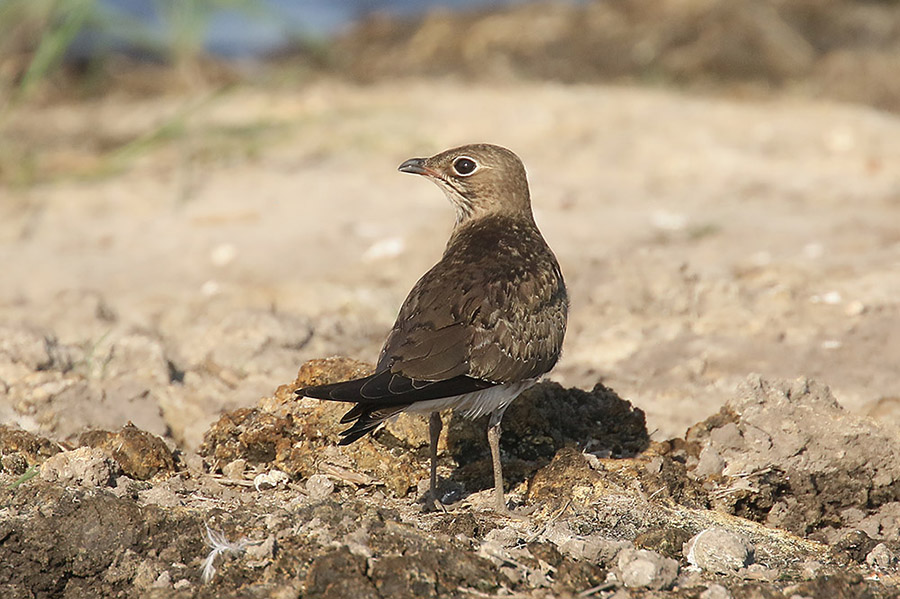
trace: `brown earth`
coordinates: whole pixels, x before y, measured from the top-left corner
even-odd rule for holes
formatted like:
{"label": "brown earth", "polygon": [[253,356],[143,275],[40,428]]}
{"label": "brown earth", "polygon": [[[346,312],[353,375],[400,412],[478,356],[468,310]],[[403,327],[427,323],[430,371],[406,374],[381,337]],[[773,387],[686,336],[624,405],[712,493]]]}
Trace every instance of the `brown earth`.
{"label": "brown earth", "polygon": [[[900,119],[886,111],[810,98],[794,75],[740,100],[731,92],[713,97],[620,85],[524,80],[518,75],[482,77],[450,69],[451,80],[403,78],[391,52],[427,38],[396,29],[395,44],[357,59],[377,81],[367,86],[332,77],[214,89],[201,83],[144,98],[128,87],[89,99],[19,107],[4,123],[0,162],[0,364],[0,597],[223,597],[633,596],[698,597],[897,597],[900,518],[900,302]],[[297,384],[353,376],[369,368],[408,288],[439,256],[453,216],[437,189],[393,170],[405,159],[474,140],[501,143],[516,151],[528,166],[537,220],[559,258],[571,293],[571,319],[562,361],[548,378],[509,408],[502,445],[513,500],[537,507],[528,521],[510,521],[485,511],[490,472],[481,424],[448,417],[439,470],[449,512],[423,514],[420,502],[427,472],[426,425],[404,416],[349,448],[335,446],[343,406],[291,399]],[[841,14],[863,31],[884,22],[880,53],[894,47],[893,3],[856,3]],[[804,6],[827,12],[847,3],[784,3],[776,14],[807,37],[811,30],[792,17]],[[446,46],[465,58],[477,37]],[[510,38],[496,27],[497,65]],[[442,16],[417,26],[431,27],[468,18]],[[362,361],[308,362],[337,353]],[[602,9],[591,3],[570,26]],[[208,555],[216,571],[200,579]],[[557,8],[539,13],[557,24]],[[748,4],[733,9],[743,23]]]}

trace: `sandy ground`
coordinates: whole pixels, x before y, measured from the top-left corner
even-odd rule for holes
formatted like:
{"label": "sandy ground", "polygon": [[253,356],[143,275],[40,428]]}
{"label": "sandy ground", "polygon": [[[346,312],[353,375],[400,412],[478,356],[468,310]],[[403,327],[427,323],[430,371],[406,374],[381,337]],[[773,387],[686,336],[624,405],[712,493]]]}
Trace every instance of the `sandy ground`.
{"label": "sandy ground", "polygon": [[[173,350],[165,358],[187,373],[217,351],[209,327],[240,336],[241,312],[268,311],[311,323],[312,338],[276,360],[232,365],[242,371],[237,388],[199,407],[207,422],[222,409],[248,404],[293,376],[302,361],[336,352],[371,361],[411,284],[439,257],[453,214],[438,189],[394,170],[402,160],[473,140],[504,144],[520,154],[529,169],[537,220],[562,264],[571,295],[571,318],[563,358],[550,377],[567,385],[588,387],[600,379],[646,411],[655,439],[673,436],[713,412],[749,372],[778,377],[813,376],[829,384],[841,403],[856,413],[890,412],[890,398],[900,397],[900,346],[892,339],[900,324],[900,120],[874,110],[824,103],[781,101],[744,103],[636,89],[524,83],[497,88],[447,83],[394,83],[364,88],[324,82],[285,91],[242,89],[208,100],[101,101],[22,114],[17,127],[55,139],[48,160],[77,167],[85,136],[114,139],[152,130],[192,104],[181,136],[141,151],[120,173],[3,190],[0,253],[7,283],[0,290],[0,318],[45,327],[65,343],[99,342],[109,332],[78,319],[76,295],[95,292],[117,317],[115,331],[143,330],[162,337]],[[6,416],[33,429],[24,414]],[[185,425],[168,420],[165,425],[177,432]]]}

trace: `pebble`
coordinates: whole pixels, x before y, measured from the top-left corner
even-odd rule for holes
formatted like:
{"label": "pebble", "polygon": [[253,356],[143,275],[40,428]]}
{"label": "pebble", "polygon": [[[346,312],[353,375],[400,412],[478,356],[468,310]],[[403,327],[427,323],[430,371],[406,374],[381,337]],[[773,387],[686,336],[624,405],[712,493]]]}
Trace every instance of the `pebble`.
{"label": "pebble", "polygon": [[703,570],[718,573],[732,573],[752,563],[754,549],[752,545],[740,535],[720,528],[708,528],[691,538],[684,546],[684,554],[690,564]]}
{"label": "pebble", "polygon": [[617,566],[619,576],[623,584],[627,587],[644,587],[656,590],[664,590],[672,587],[676,579],[678,571],[678,564],[674,559],[666,558],[655,552],[642,549],[627,548],[618,553]]}
{"label": "pebble", "polygon": [[248,544],[245,550],[245,552],[250,560],[254,562],[262,563],[272,558],[274,554],[276,542],[275,534],[271,534],[262,542]]}
{"label": "pebble", "polygon": [[819,576],[824,566],[821,562],[814,560],[810,560],[802,563],[800,567],[800,575],[803,580],[813,580]]}
{"label": "pebble", "polygon": [[489,531],[484,537],[484,542],[493,542],[504,548],[516,546],[519,542],[521,534],[511,526],[507,526],[500,528],[496,528]]}
{"label": "pebble", "polygon": [[321,501],[327,498],[333,491],[335,486],[330,477],[320,474],[316,474],[309,477],[305,484],[305,489],[311,500],[316,501]]}
{"label": "pebble", "polygon": [[271,471],[257,475],[253,481],[255,489],[259,491],[265,488],[274,488],[282,484],[286,484],[290,478],[285,472],[275,469],[271,470]]}
{"label": "pebble", "polygon": [[152,584],[150,588],[162,588],[167,589],[172,587],[171,576],[168,571],[163,571]]}
{"label": "pebble", "polygon": [[40,469],[40,478],[48,482],[57,482],[63,485],[76,484],[89,487],[110,486],[112,479],[112,470],[110,461],[103,450],[89,447],[81,447],[70,451],[61,452],[49,458],[42,463]]}
{"label": "pebble", "polygon": [[898,563],[898,557],[883,543],[878,543],[867,555],[865,559],[867,564],[871,567],[880,570],[889,570],[895,568]]}
{"label": "pebble", "polygon": [[728,589],[722,585],[714,583],[711,584],[700,594],[699,599],[732,599],[732,596]]}
{"label": "pebble", "polygon": [[222,471],[225,476],[230,479],[237,480],[243,479],[244,472],[246,468],[246,460],[239,458],[230,462],[222,467]]}

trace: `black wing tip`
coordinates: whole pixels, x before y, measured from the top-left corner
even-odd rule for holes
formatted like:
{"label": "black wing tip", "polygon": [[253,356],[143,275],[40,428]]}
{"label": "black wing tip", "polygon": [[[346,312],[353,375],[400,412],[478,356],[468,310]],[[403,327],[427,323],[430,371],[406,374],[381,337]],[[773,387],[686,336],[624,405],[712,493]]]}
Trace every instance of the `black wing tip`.
{"label": "black wing tip", "polygon": [[320,387],[312,386],[310,387],[299,388],[294,391],[294,395],[299,398],[308,397],[320,399],[325,399],[317,396],[317,390],[322,388]]}
{"label": "black wing tip", "polygon": [[385,418],[374,418],[371,412],[367,412],[359,413],[358,406],[354,406],[341,420],[341,423],[346,423],[356,418],[356,420],[351,427],[341,432],[341,439],[338,444],[344,446],[351,444],[364,436],[373,432],[384,422]]}
{"label": "black wing tip", "polygon": [[361,400],[360,389],[370,377],[359,379],[355,379],[320,385],[309,386],[297,389],[294,393],[296,397],[307,397],[324,400],[355,402]]}
{"label": "black wing tip", "polygon": [[376,427],[357,429],[356,424],[354,426],[340,433],[342,437],[338,443],[339,446],[346,446],[351,444],[358,440],[367,434],[373,432]]}

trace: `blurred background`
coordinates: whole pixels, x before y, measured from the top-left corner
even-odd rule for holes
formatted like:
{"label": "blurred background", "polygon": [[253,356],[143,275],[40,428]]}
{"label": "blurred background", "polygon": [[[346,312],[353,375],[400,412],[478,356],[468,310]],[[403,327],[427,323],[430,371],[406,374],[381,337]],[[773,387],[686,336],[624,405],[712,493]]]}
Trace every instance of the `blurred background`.
{"label": "blurred background", "polygon": [[438,190],[394,171],[400,162],[465,142],[488,141],[512,147],[528,165],[537,221],[562,262],[573,300],[564,358],[551,378],[586,388],[602,380],[648,413],[649,429],[659,438],[678,434],[722,405],[751,371],[774,377],[822,377],[848,408],[900,420],[899,347],[889,333],[900,327],[900,4],[895,0],[584,0],[580,1],[242,0],[0,0],[0,260],[5,268],[0,298],[0,420],[65,438],[85,426],[116,427],[129,420],[191,450],[220,411],[251,404],[293,378],[303,360],[340,353],[373,361],[408,289],[440,255],[453,218]]}
{"label": "blurred background", "polygon": [[[373,0],[1,0],[0,7],[0,125],[8,126],[16,107],[101,98],[113,93],[137,96],[220,91],[235,85],[280,86],[302,85],[317,77],[331,76],[360,84],[419,76],[446,77],[472,82],[549,81],[571,83],[608,83],[668,88],[741,97],[788,95],[854,102],[889,111],[900,111],[900,4],[895,0],[615,0],[599,1]],[[0,183],[26,183],[54,176],[65,135],[53,140],[11,128],[0,143]],[[91,168],[105,168],[124,151],[132,153],[136,139],[98,140],[102,148],[90,148]],[[179,129],[171,119],[136,137],[145,141]]]}

